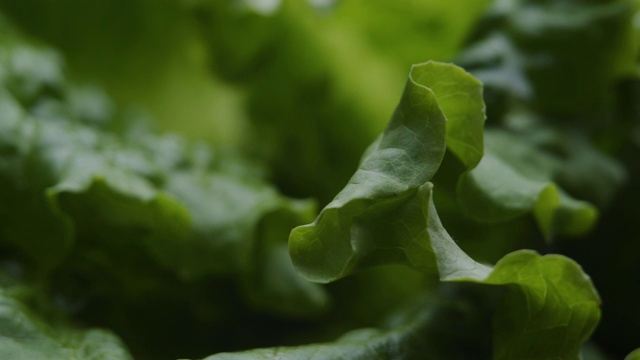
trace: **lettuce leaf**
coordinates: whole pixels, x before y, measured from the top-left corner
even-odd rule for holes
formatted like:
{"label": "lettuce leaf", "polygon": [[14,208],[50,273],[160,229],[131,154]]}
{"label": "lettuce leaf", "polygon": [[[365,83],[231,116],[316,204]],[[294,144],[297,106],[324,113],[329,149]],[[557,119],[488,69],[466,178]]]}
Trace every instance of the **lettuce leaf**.
{"label": "lettuce leaf", "polygon": [[[62,54],[24,39],[0,18],[0,282],[5,271],[24,275],[30,297],[2,284],[0,298],[8,312],[0,315],[0,357],[53,358],[132,358],[115,335],[92,327],[106,327],[122,338],[135,358],[198,358],[219,351],[207,359],[313,358],[494,359],[602,357],[599,347],[621,358],[638,344],[632,328],[637,321],[629,286],[634,280],[637,243],[625,241],[638,218],[636,188],[639,129],[633,81],[616,84],[621,77],[637,71],[637,33],[632,20],[637,7],[631,0],[557,2],[497,1],[459,59],[474,76],[453,65],[430,62],[414,66],[399,105],[384,133],[367,149],[352,180],[309,226],[317,214],[314,201],[281,195],[313,195],[324,205],[346,180],[362,150],[381,129],[407,64],[433,56],[451,56],[466,29],[486,2],[399,4],[376,1],[340,3],[314,10],[304,2],[282,1],[278,12],[254,13],[245,1],[202,1],[134,5],[122,25],[136,23],[160,42],[164,50],[136,57],[154,46],[137,47],[140,38],[94,37],[90,29],[76,38],[73,20],[54,24],[61,48],[93,53],[85,58],[132,69],[163,54],[185,50],[182,58],[212,61],[216,91],[227,94],[192,112],[220,116],[213,128],[232,128],[205,136],[249,147],[240,151],[155,133],[134,114],[116,105],[96,87],[77,87],[66,80]],[[154,87],[154,92],[138,95],[182,104],[163,116],[187,123],[181,112],[199,101],[182,101],[194,91],[209,100],[193,86],[176,97],[192,79],[183,77],[170,93],[159,89],[171,79],[128,88],[134,80],[122,75],[127,92]],[[51,5],[28,2],[4,6],[34,32],[47,33],[43,19],[64,14],[77,3]],[[552,250],[578,257],[602,292],[608,321],[595,339],[595,351],[583,346],[600,319],[600,297],[582,268],[567,256],[545,254]],[[80,16],[98,35],[110,12]],[[184,26],[195,14],[209,49]],[[105,55],[104,41],[115,40],[118,62]],[[569,236],[583,237],[583,244],[551,241]],[[170,38],[161,38],[159,29],[182,29]],[[585,239],[602,212],[605,224]],[[163,59],[148,66],[163,70],[170,61]],[[425,299],[399,310],[420,293]],[[484,133],[485,99],[488,105],[488,128]],[[381,316],[394,315],[380,325]]]}
{"label": "lettuce leaf", "polygon": [[[229,301],[236,301],[242,309],[282,318],[298,319],[316,316],[327,308],[328,298],[324,289],[299,277],[288,257],[287,237],[291,227],[311,221],[316,214],[314,201],[284,197],[267,180],[263,168],[240,153],[186,141],[176,135],[158,135],[135,119],[121,119],[133,116],[110,106],[100,96],[69,84],[62,75],[62,61],[46,47],[31,42],[15,34],[16,38],[3,37],[0,42],[0,114],[0,148],[3,155],[0,159],[0,245],[4,256],[29,264],[29,275],[38,278],[46,294],[70,303],[68,313],[113,328],[123,335],[136,354],[146,351],[146,337],[158,335],[159,330],[139,335],[146,322],[133,323],[121,319],[134,318],[140,303],[150,297],[161,295],[165,302],[149,311],[164,312],[166,303],[187,304],[192,307],[184,311],[189,320],[200,321],[198,311],[212,301],[209,292],[198,290],[203,283],[224,288],[232,284]],[[29,71],[18,72],[11,65],[16,53],[21,53],[61,77],[52,77]],[[110,117],[93,114],[96,108],[113,110]],[[212,327],[220,326],[208,314],[203,321]],[[181,294],[167,291],[172,287],[181,288]],[[165,349],[172,349],[173,344],[167,342]]]}
{"label": "lettuce leaf", "polygon": [[457,199],[463,211],[469,216],[477,220],[487,222],[503,221],[532,211],[542,231],[547,239],[552,239],[559,235],[571,235],[575,236],[587,233],[595,224],[598,212],[595,206],[587,202],[574,199],[552,181],[562,169],[562,163],[557,159],[539,151],[508,132],[496,130],[486,132],[488,150],[478,166],[460,177],[457,187]]}
{"label": "lettuce leaf", "polygon": [[[620,80],[634,74],[638,48],[631,21],[635,9],[632,1],[614,1],[595,4],[587,1],[580,1],[569,4],[518,2],[495,4],[478,25],[467,45],[456,61],[484,83],[491,125],[502,128],[500,137],[512,137],[511,144],[497,142],[493,149],[493,157],[505,160],[520,173],[528,166],[527,160],[535,161],[526,172],[533,173],[543,157],[559,164],[556,169],[548,172],[545,181],[553,181],[558,188],[560,204],[568,193],[575,199],[587,200],[601,210],[608,205],[627,179],[624,166],[607,152],[606,137],[619,130],[624,119],[612,120],[618,111],[619,101],[615,88]],[[567,229],[542,223],[541,227],[548,237],[585,234],[589,227],[584,220],[584,226]],[[514,147],[531,147],[526,156],[522,151],[518,159],[508,150]],[[582,210],[572,217],[579,218],[591,211],[588,204],[582,204]],[[603,50],[597,54],[590,53],[595,48]],[[489,207],[495,199],[484,201]],[[568,208],[576,205],[573,201],[569,201]],[[590,32],[593,36],[584,36],[585,32]],[[470,174],[470,178],[482,174]],[[545,218],[554,218],[550,213]]]}
{"label": "lettuce leaf", "polygon": [[[562,256],[540,256],[532,252],[525,251],[508,254],[492,268],[476,262],[453,241],[440,222],[432,197],[433,185],[429,182],[440,165],[445,151],[446,111],[453,108],[457,110],[453,119],[467,119],[483,112],[482,102],[467,101],[467,96],[448,97],[446,90],[435,96],[442,84],[461,82],[461,88],[480,86],[472,77],[453,66],[429,62],[414,67],[401,100],[387,129],[365,154],[359,168],[347,185],[311,224],[295,228],[290,235],[290,251],[296,268],[308,279],[319,282],[331,282],[368,267],[382,264],[401,263],[427,273],[438,274],[441,281],[456,281],[475,282],[488,285],[486,292],[505,287],[504,302],[494,302],[493,355],[495,359],[510,359],[530,356],[544,358],[571,358],[577,356],[581,345],[593,331],[599,319],[599,298],[590,281],[577,264]],[[428,87],[430,79],[437,79],[434,91]],[[450,100],[442,109],[439,105],[439,98]]]}
{"label": "lettuce leaf", "polygon": [[[454,66],[429,62],[413,67],[401,101],[383,135],[367,150],[357,171],[343,190],[322,211],[314,223],[294,229],[290,237],[290,250],[297,269],[306,277],[315,281],[328,282],[347,275],[362,267],[392,262],[407,262],[426,271],[435,266],[431,250],[417,239],[423,236],[424,217],[420,215],[420,203],[417,199],[417,190],[432,178],[439,167],[445,151],[446,118],[438,104],[436,94],[418,81],[442,82],[440,73],[449,74],[455,79],[462,78],[461,82],[480,88],[473,78]],[[476,104],[476,108],[469,110],[482,112],[481,102]]]}
{"label": "lettuce leaf", "polygon": [[0,287],[0,357],[7,359],[25,360],[54,359],[66,360],[75,359],[124,360],[133,359],[124,345],[117,337],[107,330],[95,329],[79,330],[63,324],[52,325],[52,323],[33,313],[22,299],[25,295],[25,289],[14,285]]}
{"label": "lettuce leaf", "polygon": [[[259,359],[369,359],[373,358],[404,359],[465,359],[480,358],[507,359],[530,358],[547,359],[551,358],[568,359],[576,358],[582,343],[587,339],[597,323],[599,315],[597,295],[590,282],[576,263],[560,255],[540,256],[530,251],[522,251],[508,255],[498,263],[481,287],[465,282],[456,285],[456,294],[431,294],[430,300],[398,315],[385,327],[377,329],[361,329],[350,332],[331,343],[305,345],[296,347],[282,347],[212,355],[206,360]],[[493,336],[493,349],[487,347],[491,340],[483,336]],[[451,292],[451,288],[445,288],[445,292]]]}

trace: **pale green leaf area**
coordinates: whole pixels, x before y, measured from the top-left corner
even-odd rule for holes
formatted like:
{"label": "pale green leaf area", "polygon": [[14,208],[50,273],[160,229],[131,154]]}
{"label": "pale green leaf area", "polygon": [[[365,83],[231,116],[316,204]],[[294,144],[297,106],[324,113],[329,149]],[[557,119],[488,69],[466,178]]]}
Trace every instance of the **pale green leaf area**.
{"label": "pale green leaf area", "polygon": [[437,100],[438,105],[446,116],[446,147],[455,154],[467,168],[473,168],[479,163],[484,153],[483,132],[485,117],[484,103],[482,97],[482,84],[467,73],[458,68],[446,68],[438,69],[434,64],[434,69],[429,69],[411,74],[414,81],[432,90]]}
{"label": "pale green leaf area", "polygon": [[0,293],[0,358],[16,360],[83,360],[87,359],[98,360],[133,360],[126,348],[118,338],[108,331],[100,329],[76,330],[63,325],[52,325],[32,313],[18,298],[13,295],[14,291],[10,288],[1,288]]}

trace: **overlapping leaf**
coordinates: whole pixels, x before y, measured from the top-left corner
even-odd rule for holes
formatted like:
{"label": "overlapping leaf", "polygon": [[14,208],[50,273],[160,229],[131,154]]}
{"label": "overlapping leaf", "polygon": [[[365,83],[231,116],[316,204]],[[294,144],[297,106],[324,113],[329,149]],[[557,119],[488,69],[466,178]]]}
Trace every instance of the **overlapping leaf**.
{"label": "overlapping leaf", "polygon": [[[533,210],[546,237],[550,240],[558,235],[583,235],[594,225],[596,207],[572,198],[570,194],[604,209],[626,180],[625,171],[619,162],[595,146],[600,131],[613,124],[608,119],[615,110],[614,87],[619,78],[633,73],[636,54],[630,19],[634,8],[630,1],[615,1],[598,4],[576,2],[569,5],[517,1],[496,4],[478,27],[471,41],[457,61],[485,83],[491,121],[505,130],[486,134],[497,138],[489,141],[489,154],[479,168],[471,172],[461,181],[459,198],[467,214],[482,221],[490,221],[518,214],[508,208],[520,208],[522,212]],[[517,182],[525,183],[518,203],[507,204],[498,192],[518,188]],[[492,174],[502,170],[507,175],[497,180]],[[596,54],[590,54],[595,47],[601,50]],[[556,162],[552,169],[544,163]]]}
{"label": "overlapping leaf", "polygon": [[[414,66],[406,86],[404,94],[385,132],[368,150],[362,160],[359,168],[347,185],[322,211],[317,220],[312,224],[294,229],[290,238],[290,249],[296,267],[306,278],[324,282],[331,281],[347,275],[362,267],[391,262],[406,262],[424,270],[435,265],[431,249],[420,241],[424,228],[424,218],[419,212],[420,203],[416,196],[417,190],[431,179],[439,167],[445,151],[445,140],[447,125],[445,115],[439,105],[439,97],[445,98],[446,109],[457,109],[455,100],[461,101],[461,106],[467,106],[467,94],[472,95],[469,105],[462,114],[471,113],[481,124],[483,111],[480,88],[480,84],[462,70],[454,66],[430,62]],[[460,123],[470,121],[465,116],[456,114],[452,120],[451,138],[464,138],[466,129]],[[467,147],[456,147],[457,151],[467,153],[468,148],[477,150],[468,154],[469,162],[478,161],[477,138],[476,143]],[[438,96],[424,84],[433,84],[444,91]],[[451,83],[460,83],[463,90],[458,92],[453,89]]]}
{"label": "overlapping leaf", "polygon": [[[549,358],[569,358],[577,356],[581,344],[593,330],[599,318],[599,299],[589,279],[574,262],[563,257],[541,257],[535,253],[519,252],[507,255],[492,269],[476,262],[460,249],[443,228],[433,204],[431,179],[440,165],[445,148],[446,117],[448,109],[456,109],[454,120],[478,118],[483,112],[482,102],[462,96],[451,98],[442,84],[460,82],[462,89],[480,86],[473,78],[456,67],[435,63],[414,66],[404,94],[386,131],[364,156],[359,168],[347,185],[321,213],[314,223],[293,229],[290,239],[290,250],[295,265],[303,275],[314,281],[330,282],[369,266],[390,263],[401,263],[428,273],[438,273],[442,281],[466,281],[505,286],[505,303],[494,305],[494,359],[524,358],[532,353]],[[436,79],[433,91],[427,87],[432,79]],[[518,194],[509,194],[508,188],[505,196],[507,201]],[[440,98],[452,101],[440,107]],[[575,286],[568,292],[562,290],[562,286]],[[453,131],[467,128],[452,126]],[[532,346],[531,337],[539,339]],[[434,91],[445,89],[438,96]],[[460,147],[452,151],[459,154]],[[490,285],[486,291],[493,291]]]}
{"label": "overlapping leaf", "polygon": [[457,192],[457,199],[463,210],[472,218],[487,222],[503,221],[532,211],[541,229],[549,240],[557,235],[577,235],[584,234],[594,226],[597,216],[597,209],[589,203],[572,198],[552,181],[562,171],[563,165],[559,160],[537,150],[511,134],[501,131],[487,131],[486,136],[488,150],[478,166],[472,170],[462,175],[458,183]]}
{"label": "overlapping leaf", "polygon": [[[510,230],[496,235],[486,223],[504,222],[531,212],[548,241],[558,236],[585,234],[594,225],[597,211],[608,205],[628,176],[622,166],[602,151],[627,147],[619,134],[634,128],[614,124],[612,87],[618,76],[635,71],[636,46],[631,46],[632,1],[588,2],[535,2],[501,1],[461,60],[484,82],[492,126],[483,136],[484,108],[481,85],[467,73],[451,65],[427,63],[415,67],[398,110],[386,132],[369,148],[352,180],[313,224],[293,230],[290,250],[301,273],[315,281],[329,282],[378,264],[399,263],[439,277],[447,289],[464,289],[458,298],[430,292],[431,299],[382,328],[357,330],[331,343],[212,355],[210,359],[494,358],[498,359],[547,358],[573,359],[599,319],[599,298],[586,274],[569,258],[526,251],[510,253],[490,268],[465,253],[445,230],[435,209],[438,205],[446,225],[455,216],[464,227],[470,217],[481,222],[463,230],[468,234],[482,228],[475,251],[485,258],[484,240],[509,237]],[[322,310],[327,302],[323,289],[302,279],[291,265],[284,240],[290,228],[314,219],[313,201],[287,199],[266,183],[264,174],[247,160],[135,126],[122,135],[107,130],[117,113],[111,103],[87,89],[69,88],[60,69],[61,56],[53,50],[30,46],[0,20],[0,260],[17,256],[55,294],[56,306],[84,321],[108,323],[143,356],[178,354],[186,349],[203,355],[211,350],[190,346],[217,341],[232,349],[246,346],[245,333],[258,333],[261,346],[277,343],[261,339],[276,333],[257,313],[297,319]],[[336,18],[307,16],[304,4],[288,2],[271,18],[234,11],[238,2],[213,2],[212,47],[216,72],[246,89],[251,126],[260,142],[257,147],[276,169],[277,184],[294,194],[313,193],[323,200],[333,192],[384,115],[398,67],[374,50],[389,40],[424,58],[417,36],[395,39],[400,29],[444,35],[429,41],[430,46],[452,36],[438,15],[402,17],[423,7],[368,3],[364,13],[351,1]],[[0,346],[0,357],[86,358],[95,355],[129,357],[119,342],[103,331],[78,331],[35,315],[5,287],[0,298],[9,310],[0,316],[0,328],[9,329]],[[592,253],[598,268],[603,253],[625,271],[599,278],[601,284],[624,284],[618,313],[633,327],[627,280],[633,280],[633,253],[634,245],[619,246],[617,231],[638,219],[631,195],[622,207],[617,207],[610,224],[594,236],[598,244],[581,251]],[[359,307],[380,308],[379,292],[361,291]],[[300,344],[327,330],[324,326],[284,341]],[[369,18],[378,12],[395,21],[392,33]],[[455,22],[464,24],[484,3],[475,1]],[[199,324],[218,321],[220,331],[198,331]],[[627,152],[627,168],[635,168],[636,152]],[[340,18],[351,11],[359,14],[358,20]],[[207,21],[206,1],[197,16]],[[606,328],[613,338],[621,332],[613,325]],[[631,334],[624,339],[627,353],[634,340]],[[432,178],[441,167],[447,176]],[[444,185],[452,192],[441,197]],[[237,36],[226,37],[230,27]]]}
{"label": "overlapping leaf", "polygon": [[[331,16],[322,16],[304,2],[282,1],[278,10],[268,14],[250,11],[251,6],[238,7],[235,1],[199,1],[197,8],[205,35],[211,48],[214,74],[241,86],[248,94],[250,121],[259,141],[250,142],[249,146],[258,147],[260,156],[267,157],[275,171],[275,180],[284,187],[301,194],[315,194],[323,204],[330,201],[350,175],[362,152],[384,127],[397,99],[388,94],[402,91],[402,82],[410,65],[427,59],[444,60],[451,57],[463,38],[464,31],[487,5],[487,1],[465,1],[459,5],[468,11],[460,13],[444,3],[408,3],[400,5],[384,1],[344,2],[330,8]],[[454,13],[455,24],[443,23],[440,19]],[[386,26],[382,30],[375,19],[384,19]],[[226,36],[227,30],[235,33],[233,39]],[[479,151],[477,147],[463,151]]]}
{"label": "overlapping leaf", "polygon": [[[215,275],[236,277],[246,285],[247,297],[259,307],[284,314],[297,315],[317,312],[325,306],[326,297],[320,288],[299,278],[288,260],[283,262],[289,228],[311,220],[314,215],[314,202],[285,198],[263,180],[260,171],[251,170],[253,166],[236,155],[221,154],[173,136],[160,136],[134,125],[127,135],[122,136],[104,129],[109,125],[91,116],[92,108],[78,108],[70,94],[83,94],[80,90],[72,92],[61,76],[59,60],[45,48],[18,41],[9,42],[2,47],[3,86],[0,90],[0,101],[3,157],[0,163],[1,194],[4,205],[0,226],[3,244],[20,249],[44,272],[60,266],[70,255],[104,243],[104,256],[117,258],[119,253],[126,254],[126,246],[143,247],[149,256],[186,279]],[[11,64],[17,53],[25,53],[27,60],[46,64],[40,72],[14,70]],[[25,220],[37,215],[38,227]],[[58,77],[39,75],[47,69]],[[281,282],[280,277],[292,280]],[[258,281],[263,286],[252,286]]]}

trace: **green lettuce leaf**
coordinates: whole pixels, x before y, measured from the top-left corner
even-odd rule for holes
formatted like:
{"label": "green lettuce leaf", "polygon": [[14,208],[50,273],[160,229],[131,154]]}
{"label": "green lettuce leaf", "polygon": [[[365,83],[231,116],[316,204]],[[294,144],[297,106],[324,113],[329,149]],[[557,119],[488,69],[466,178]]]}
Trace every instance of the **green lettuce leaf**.
{"label": "green lettuce leaf", "polygon": [[586,341],[594,330],[600,318],[600,302],[599,297],[589,278],[577,263],[561,255],[549,255],[541,257],[530,251],[520,251],[508,255],[498,262],[484,283],[506,285],[511,287],[494,318],[494,359],[537,358],[550,358],[568,359],[576,357],[582,344]]}
{"label": "green lettuce leaf", "polygon": [[118,338],[109,331],[98,329],[79,330],[63,324],[57,324],[53,325],[31,311],[27,305],[21,300],[23,291],[15,287],[8,287],[2,286],[0,290],[0,357],[4,359],[27,360],[52,359],[69,360],[95,359],[102,360],[122,360],[133,359],[126,348]]}
{"label": "green lettuce leaf", "polygon": [[457,188],[457,199],[463,211],[469,216],[479,221],[488,222],[504,221],[529,212],[533,212],[540,227],[548,240],[558,235],[580,235],[589,231],[595,223],[598,212],[594,206],[587,202],[574,199],[561,189],[552,181],[562,169],[562,163],[557,159],[539,151],[508,132],[495,130],[486,132],[487,151],[478,166],[460,177]]}
{"label": "green lettuce leaf", "polygon": [[[625,241],[639,216],[634,201],[640,127],[634,112],[614,109],[613,87],[620,76],[637,71],[637,45],[630,41],[636,4],[632,0],[555,2],[519,0],[499,1],[461,60],[487,87],[458,67],[431,62],[414,66],[401,103],[385,133],[368,149],[351,181],[312,224],[289,230],[316,217],[315,201],[293,199],[279,194],[314,195],[324,204],[346,180],[365,145],[380,131],[406,65],[437,54],[450,57],[466,27],[486,1],[400,5],[382,0],[343,2],[314,13],[306,2],[285,1],[273,15],[250,13],[245,1],[173,1],[161,6],[133,4],[122,24],[132,36],[99,35],[109,12],[65,17],[78,1],[61,6],[26,1],[5,4],[34,33],[50,33],[67,52],[88,39],[86,71],[95,66],[87,59],[146,75],[154,73],[144,63],[160,70],[183,56],[151,63],[160,54],[175,53],[213,63],[216,91],[228,93],[208,103],[216,112],[194,106],[191,112],[218,115],[215,138],[234,144],[242,141],[269,163],[259,164],[231,151],[152,132],[98,91],[66,83],[60,53],[24,40],[0,19],[0,266],[37,280],[27,287],[42,298],[26,298],[9,286],[0,287],[0,358],[131,358],[118,339],[103,330],[77,330],[42,308],[49,302],[79,325],[111,327],[127,344],[135,358],[201,357],[216,351],[245,351],[213,355],[207,359],[371,359],[576,358],[600,318],[599,296],[578,264],[566,257],[525,250],[502,255],[525,244],[541,252],[588,253],[580,261],[599,284],[610,321],[594,342],[622,357],[634,346],[634,303],[628,291],[633,279],[637,243]],[[180,72],[165,77],[181,79],[170,93],[154,82],[128,88],[135,80],[122,75],[127,92],[154,87],[154,92],[141,94],[174,109],[162,116],[187,122],[180,112],[199,101],[181,101],[197,88]],[[184,30],[173,21],[194,9],[211,49],[179,31],[157,43],[165,52],[155,52],[149,42],[139,48],[135,31]],[[614,207],[585,248],[568,243],[544,244],[530,214],[547,240],[586,234],[594,225],[598,212],[606,209],[627,179],[623,202]],[[426,289],[426,300],[399,312],[382,326],[378,319]],[[323,288],[302,278],[295,269],[316,282],[331,282],[353,273],[354,277]],[[389,266],[355,274],[380,264],[403,264],[421,272]],[[484,96],[489,105],[489,129],[484,135]],[[327,288],[337,306],[326,316]],[[80,18],[94,30],[80,32],[73,19]],[[377,326],[353,331],[329,343],[339,332],[364,326]],[[617,152],[626,162],[626,169],[608,154]],[[110,54],[113,47],[121,49],[115,62]],[[637,97],[625,94],[631,109]],[[623,126],[617,117],[632,115]],[[196,91],[207,102],[211,93]],[[127,2],[119,0],[101,10]]]}
{"label": "green lettuce leaf", "polygon": [[[93,110],[113,109],[103,95],[67,84],[62,74],[60,59],[51,57],[48,48],[17,40],[4,45],[1,60],[4,65],[0,90],[0,110],[2,114],[0,147],[5,155],[0,161],[0,193],[2,201],[0,231],[2,244],[20,250],[46,277],[49,271],[61,267],[74,268],[67,261],[71,257],[78,258],[84,273],[110,271],[106,261],[83,260],[82,252],[96,252],[95,257],[129,259],[126,266],[137,267],[135,259],[126,253],[128,247],[142,249],[150,268],[168,269],[187,282],[204,277],[221,276],[237,279],[245,290],[247,302],[263,310],[291,316],[302,316],[322,311],[328,302],[323,289],[299,277],[286,257],[288,233],[292,227],[312,220],[315,215],[315,203],[310,200],[295,200],[283,196],[264,180],[265,174],[260,167],[236,154],[185,141],[177,136],[155,134],[145,126],[134,123],[122,134],[107,130],[114,120],[93,114]],[[24,52],[28,60],[44,66],[54,77],[27,70],[21,72],[13,57]],[[24,220],[38,216],[39,226]],[[128,290],[135,292],[135,283]]]}
{"label": "green lettuce leaf", "polygon": [[460,68],[449,65],[433,63],[426,63],[420,66],[420,71],[412,71],[411,76],[416,83],[426,87],[432,91],[440,108],[446,117],[446,147],[459,158],[465,167],[472,168],[478,164],[483,156],[484,150],[484,143],[483,132],[485,117],[485,107],[482,94],[482,84]]}
{"label": "green lettuce leaf", "polygon": [[431,186],[425,186],[418,190],[425,199],[421,201],[425,209],[421,212],[427,217],[426,222],[427,237],[436,259],[440,281],[461,281],[492,285],[502,285],[506,287],[504,298],[494,303],[493,322],[493,359],[511,359],[531,356],[541,358],[571,358],[576,356],[582,343],[586,341],[595,328],[600,317],[600,299],[589,278],[575,262],[561,255],[553,255],[541,256],[532,251],[524,250],[511,253],[505,256],[491,269],[474,261],[457,246],[441,224],[431,197]]}
{"label": "green lettuce leaf", "polygon": [[[447,109],[463,109],[481,124],[483,107],[482,102],[473,97],[469,101],[465,95],[470,92],[476,96],[480,96],[480,84],[461,69],[451,65],[428,62],[413,67],[402,98],[385,132],[365,153],[359,168],[347,185],[322,211],[314,223],[293,229],[290,239],[290,250],[297,269],[306,277],[315,281],[326,282],[335,280],[364,267],[385,263],[406,262],[425,271],[435,266],[431,250],[412,238],[422,236],[424,219],[419,213],[420,203],[416,196],[416,190],[431,179],[439,167],[445,152],[446,118],[439,104],[437,95],[424,84],[433,82],[441,90]],[[468,118],[457,112],[453,118],[453,138],[466,138],[460,123]],[[449,84],[454,81],[462,84],[464,90],[458,95]],[[477,152],[472,151],[466,160],[474,163]],[[456,101],[462,101],[459,107],[455,107]],[[456,147],[457,151],[463,151],[463,147]]]}
{"label": "green lettuce leaf", "polygon": [[[378,329],[361,329],[350,332],[333,342],[292,347],[282,347],[212,355],[206,360],[244,360],[274,358],[286,360],[305,359],[369,359],[373,358],[396,359],[476,359],[480,358],[507,359],[533,358],[538,359],[576,359],[582,343],[589,337],[599,318],[599,304],[598,297],[590,281],[576,263],[560,255],[540,256],[531,251],[522,251],[506,255],[484,280],[476,280],[484,286],[475,285],[467,279],[457,284],[455,289],[464,289],[454,296],[432,293],[429,300],[395,318],[385,327]],[[488,346],[491,342],[493,336],[493,350]],[[452,288],[444,287],[445,292],[450,292]]]}
{"label": "green lettuce leaf", "polygon": [[[541,256],[529,251],[514,252],[504,257],[492,268],[476,262],[459,247],[442,226],[433,201],[433,185],[428,181],[438,169],[445,149],[445,117],[434,92],[418,80],[437,78],[439,82],[459,82],[479,85],[472,77],[449,65],[426,63],[414,66],[404,94],[385,133],[371,146],[350,182],[320,214],[314,223],[293,229],[290,238],[290,251],[295,267],[308,279],[319,282],[329,282],[374,265],[400,263],[427,273],[438,274],[441,281],[464,281],[489,285],[486,291],[502,287],[506,297],[494,304],[493,352],[496,359],[524,358],[531,355],[541,358],[571,358],[577,356],[581,345],[593,331],[599,319],[599,298],[589,279],[577,264],[562,256]],[[477,106],[465,106],[467,97],[459,96],[457,106],[468,111],[455,115],[459,118],[483,113],[482,102],[471,102]],[[454,108],[454,102],[446,104],[446,109]],[[440,96],[448,99],[446,90]]]}

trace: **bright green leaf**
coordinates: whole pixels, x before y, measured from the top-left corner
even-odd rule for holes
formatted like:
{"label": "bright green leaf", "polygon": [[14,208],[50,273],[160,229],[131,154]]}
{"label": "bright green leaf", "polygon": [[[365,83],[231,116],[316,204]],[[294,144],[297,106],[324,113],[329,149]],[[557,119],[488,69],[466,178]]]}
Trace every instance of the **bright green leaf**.
{"label": "bright green leaf", "polygon": [[479,163],[484,152],[483,137],[483,130],[485,118],[484,110],[484,102],[482,96],[482,84],[461,68],[451,64],[443,64],[430,62],[420,65],[421,70],[411,74],[414,81],[432,90],[439,106],[447,118],[446,133],[446,145],[462,162],[468,168],[473,168]]}
{"label": "bright green leaf", "polygon": [[600,318],[599,298],[589,278],[575,262],[561,255],[540,256],[531,251],[524,250],[509,254],[499,261],[484,283],[506,285],[509,289],[494,318],[494,359],[536,358],[541,359],[574,359],[578,354],[581,344],[587,340],[595,328]]}
{"label": "bright green leaf", "polygon": [[[420,237],[423,230],[424,217],[419,214],[421,205],[415,191],[431,179],[440,165],[445,150],[446,120],[443,110],[452,112],[452,136],[461,142],[454,142],[456,151],[468,163],[474,163],[481,152],[466,151],[482,145],[476,134],[469,135],[464,132],[462,123],[469,121],[476,126],[481,125],[483,118],[478,81],[454,66],[429,62],[413,67],[402,98],[385,132],[365,153],[360,166],[347,185],[321,213],[316,221],[312,224],[294,229],[290,238],[290,250],[297,269],[306,277],[315,281],[328,282],[347,275],[360,268],[378,264],[409,261],[414,266],[426,269],[434,266],[433,257],[430,249],[412,238]],[[461,84],[464,91],[459,95],[451,88],[451,83]],[[434,84],[443,93],[437,96],[428,86]],[[464,139],[473,142],[468,148],[458,147]],[[444,107],[440,107],[440,97],[444,100]],[[473,95],[469,100],[466,96],[467,92]],[[425,259],[411,260],[415,257]]]}

